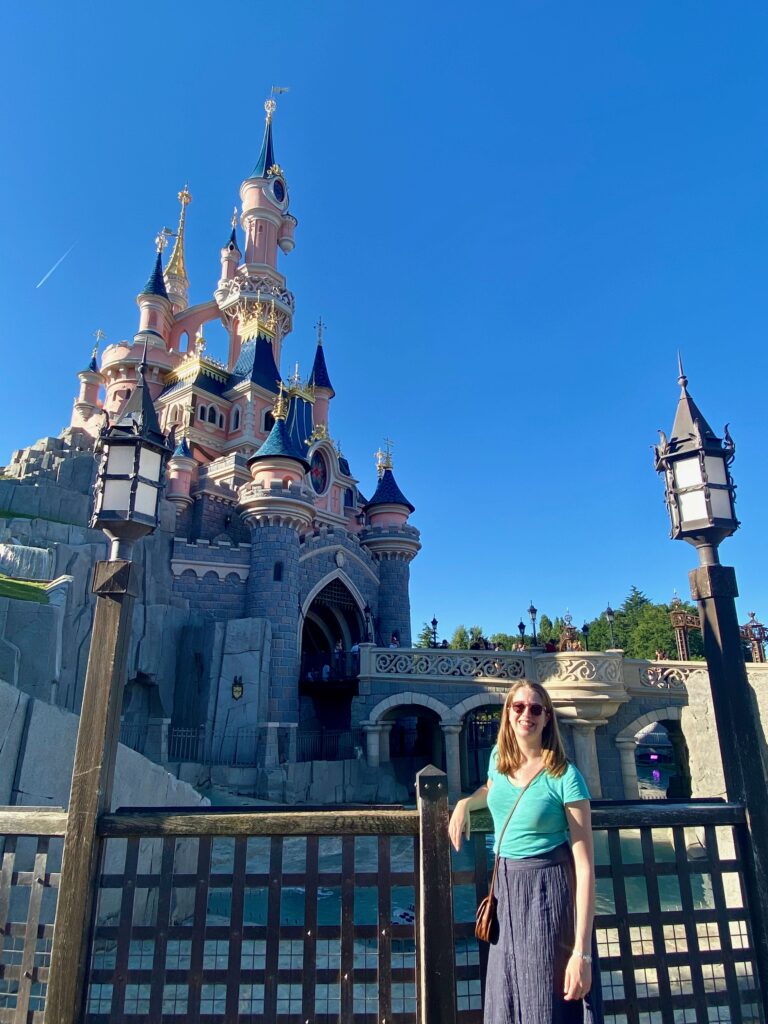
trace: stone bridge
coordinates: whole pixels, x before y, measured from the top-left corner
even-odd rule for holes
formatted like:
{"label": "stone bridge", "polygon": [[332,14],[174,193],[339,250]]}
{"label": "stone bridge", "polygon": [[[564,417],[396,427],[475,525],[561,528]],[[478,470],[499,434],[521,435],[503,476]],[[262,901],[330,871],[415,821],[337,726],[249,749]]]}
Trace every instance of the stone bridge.
{"label": "stone bridge", "polygon": [[[594,798],[612,799],[639,797],[635,750],[637,733],[652,722],[679,722],[686,744],[694,796],[723,795],[724,789],[705,662],[649,661],[624,658],[622,651],[568,653],[465,651],[438,649],[384,649],[361,644],[359,695],[353,700],[352,725],[365,730],[368,765],[376,766],[389,758],[389,734],[398,716],[423,715],[439,724],[450,792],[455,797],[466,786],[467,716],[478,709],[502,705],[511,684],[522,679],[544,683],[554,702],[567,751],[586,778]],[[749,664],[748,672],[754,695],[756,713],[768,724],[768,665]]]}

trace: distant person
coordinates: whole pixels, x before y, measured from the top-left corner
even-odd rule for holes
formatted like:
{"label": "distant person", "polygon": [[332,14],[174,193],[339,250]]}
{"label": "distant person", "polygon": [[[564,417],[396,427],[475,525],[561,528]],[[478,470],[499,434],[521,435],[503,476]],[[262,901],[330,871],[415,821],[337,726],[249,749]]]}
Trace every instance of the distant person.
{"label": "distant person", "polygon": [[557,653],[557,648],[555,642],[551,638],[545,642],[544,647],[544,651],[547,653]]}
{"label": "distant person", "polygon": [[329,664],[325,663],[322,667],[321,673],[322,681],[325,682],[329,681],[331,673],[331,669]]}
{"label": "distant person", "polygon": [[389,648],[395,649],[400,647],[399,638],[397,634],[393,632],[390,637]]}

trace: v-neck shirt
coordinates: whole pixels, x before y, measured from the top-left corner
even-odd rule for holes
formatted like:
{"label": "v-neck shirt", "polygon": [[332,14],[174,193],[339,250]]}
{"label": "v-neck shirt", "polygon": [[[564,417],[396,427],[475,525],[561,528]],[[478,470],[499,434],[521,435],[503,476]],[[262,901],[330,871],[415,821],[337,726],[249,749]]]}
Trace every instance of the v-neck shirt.
{"label": "v-neck shirt", "polygon": [[[534,779],[515,810],[503,836],[501,856],[516,859],[538,856],[568,842],[568,828],[565,810],[565,804],[591,799],[584,777],[570,761],[565,772],[560,778],[555,778],[545,770]],[[493,783],[488,793],[487,803],[493,819],[495,832],[494,853],[498,852],[498,837],[513,805],[523,787],[512,782],[509,777],[498,772],[496,768],[497,746],[491,750],[488,777]]]}

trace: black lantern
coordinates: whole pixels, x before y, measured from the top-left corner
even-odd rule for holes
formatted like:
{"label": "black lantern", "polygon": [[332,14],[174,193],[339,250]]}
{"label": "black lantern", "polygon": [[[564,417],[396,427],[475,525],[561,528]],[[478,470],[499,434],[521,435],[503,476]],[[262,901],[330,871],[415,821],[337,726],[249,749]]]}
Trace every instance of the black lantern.
{"label": "black lantern", "polygon": [[681,393],[670,439],[660,430],[660,442],[655,448],[655,469],[664,474],[666,502],[671,522],[671,538],[685,540],[705,552],[704,559],[711,562],[711,552],[724,538],[733,534],[739,525],[734,509],[734,486],[729,469],[734,457],[735,447],[726,424],[723,440],[717,437],[688,393],[686,377],[679,359],[679,382]]}
{"label": "black lantern", "polygon": [[432,637],[432,641],[431,646],[436,649],[438,645],[437,640],[437,631],[438,621],[434,615],[431,621]]}
{"label": "black lantern", "polygon": [[528,609],[528,613],[532,624],[532,634],[533,644],[537,645],[536,622],[537,610],[531,601],[531,603]]}
{"label": "black lantern", "polygon": [[589,632],[590,628],[586,620],[581,627],[581,632],[583,637],[583,641],[584,651],[588,650],[588,642]]}
{"label": "black lantern", "polygon": [[521,620],[518,624],[517,628],[520,635],[521,641],[523,641],[525,637],[525,633],[526,629],[525,623]]}
{"label": "black lantern", "polygon": [[158,503],[164,475],[164,466],[170,452],[158,422],[154,406],[145,381],[146,344],[136,384],[116,423],[103,427],[95,449],[102,455],[95,487],[94,507],[90,526],[104,531],[111,541],[110,559],[126,558],[134,541],[154,531],[158,524]]}

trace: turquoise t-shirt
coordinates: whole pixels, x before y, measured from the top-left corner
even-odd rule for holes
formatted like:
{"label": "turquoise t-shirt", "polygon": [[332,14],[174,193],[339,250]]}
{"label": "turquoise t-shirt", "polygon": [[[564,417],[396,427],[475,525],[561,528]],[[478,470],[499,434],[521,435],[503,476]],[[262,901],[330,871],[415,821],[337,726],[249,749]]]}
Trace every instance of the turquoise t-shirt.
{"label": "turquoise t-shirt", "polygon": [[[568,841],[568,831],[565,804],[591,799],[584,777],[570,761],[565,773],[559,778],[554,778],[545,771],[536,778],[520,801],[504,834],[500,856],[516,859],[541,855]],[[498,836],[521,789],[496,770],[497,747],[491,751],[488,776],[492,782],[487,803],[493,819],[496,836],[493,853],[497,852]]]}

